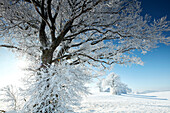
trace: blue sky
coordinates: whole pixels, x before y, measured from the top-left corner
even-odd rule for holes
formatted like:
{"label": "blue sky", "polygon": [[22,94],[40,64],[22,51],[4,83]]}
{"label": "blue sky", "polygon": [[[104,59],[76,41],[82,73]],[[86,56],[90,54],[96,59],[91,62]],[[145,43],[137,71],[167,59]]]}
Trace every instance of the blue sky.
{"label": "blue sky", "polygon": [[113,71],[119,75],[120,75],[122,81],[125,83],[134,90],[138,91],[145,90],[170,90],[170,47],[161,44],[160,47],[153,50],[145,55],[137,55],[141,57],[144,63],[144,66],[138,65],[133,65],[125,67],[126,66],[115,66],[114,70]]}
{"label": "blue sky", "polygon": [[[128,67],[122,66],[116,66],[113,71],[119,75],[120,75],[122,81],[125,83],[134,90],[140,91],[143,90],[170,90],[170,45],[168,46],[161,44],[160,43],[159,48],[154,49],[150,52],[149,52],[145,55],[138,54],[139,58],[140,56],[144,62],[144,66],[136,65],[126,66]],[[158,19],[162,17],[163,16],[167,16],[167,20],[170,21],[170,0],[139,0],[142,1],[142,6],[143,12],[142,10],[142,15],[148,14],[153,17],[151,18],[153,19]],[[167,36],[170,36],[170,32],[165,34],[167,34]]]}
{"label": "blue sky", "polygon": [[[165,90],[169,89],[170,91],[170,46],[165,46],[167,45],[159,44],[160,47],[152,50],[153,51],[149,52],[145,55],[138,54],[139,58],[140,56],[144,62],[144,66],[136,65],[126,66],[128,67],[116,65],[113,71],[119,75],[120,75],[121,79],[124,83],[128,84],[128,86],[134,90],[140,91],[141,90]],[[23,65],[23,62],[21,62],[17,59],[15,57],[12,53],[6,50],[7,49],[0,48],[0,87],[6,84],[10,83],[17,84],[15,81],[16,80],[21,76],[21,71],[18,65]],[[170,8],[169,3],[170,5],[170,0],[139,0],[142,1],[142,6],[143,10],[142,15],[148,14],[153,17],[151,18],[153,19],[157,19],[163,16],[167,16],[167,20],[169,20],[170,22]],[[170,36],[170,32],[168,35]]]}

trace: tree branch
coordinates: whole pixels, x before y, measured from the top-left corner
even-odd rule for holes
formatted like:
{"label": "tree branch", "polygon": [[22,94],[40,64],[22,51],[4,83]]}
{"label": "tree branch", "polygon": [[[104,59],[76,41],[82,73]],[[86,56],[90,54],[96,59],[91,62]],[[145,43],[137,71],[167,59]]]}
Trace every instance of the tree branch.
{"label": "tree branch", "polygon": [[[45,17],[44,14],[40,13],[40,12],[35,4],[33,0],[31,0],[31,2],[34,6],[37,12],[41,17],[47,24],[49,27],[50,29],[51,27],[49,23]],[[40,6],[43,7],[45,6]],[[43,4],[42,3],[42,5],[43,5]]]}
{"label": "tree branch", "polygon": [[[36,6],[41,7],[40,2],[34,0]],[[25,2],[32,3],[32,0],[24,0]],[[19,1],[20,0],[18,0],[18,1]]]}
{"label": "tree branch", "polygon": [[[101,2],[104,0],[99,0],[94,4],[94,5],[89,8],[85,9],[84,10],[85,2],[84,3],[82,6],[81,12],[76,16],[73,18],[73,20],[77,18],[82,15],[82,14],[87,12],[91,10]],[[106,1],[108,0],[105,0]]]}
{"label": "tree branch", "polygon": [[64,37],[71,28],[71,26],[73,22],[73,20],[71,20],[67,22],[64,27],[60,34],[59,34],[57,38],[56,37],[51,46],[51,47],[53,51],[57,48],[55,47],[58,47],[61,42],[64,38]]}
{"label": "tree branch", "polygon": [[15,46],[7,45],[0,45],[0,47],[10,48],[19,50],[23,50],[22,49]]}

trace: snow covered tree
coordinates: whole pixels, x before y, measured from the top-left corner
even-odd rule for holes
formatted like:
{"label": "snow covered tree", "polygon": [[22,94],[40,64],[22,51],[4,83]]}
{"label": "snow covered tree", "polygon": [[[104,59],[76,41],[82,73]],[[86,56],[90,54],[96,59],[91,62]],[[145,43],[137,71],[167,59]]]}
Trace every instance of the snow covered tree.
{"label": "snow covered tree", "polygon": [[[26,113],[30,112],[37,113],[52,113],[50,112],[59,113],[71,112],[75,111],[70,107],[75,105],[79,105],[81,98],[82,93],[88,94],[87,88],[85,86],[86,81],[89,81],[90,78],[89,73],[86,69],[77,68],[73,65],[69,65],[61,64],[59,65],[53,65],[44,69],[41,70],[37,73],[35,73],[39,75],[34,75],[28,82],[33,84],[28,84],[28,88],[29,92],[27,91],[26,93],[29,100],[28,100],[22,110],[26,112]],[[48,73],[45,72],[48,71]],[[38,81],[33,81],[36,80]]]}
{"label": "snow covered tree", "polygon": [[120,78],[117,74],[113,73],[110,73],[106,78],[100,81],[100,91],[103,91],[108,89],[109,87],[110,93],[117,95],[130,93],[132,90],[131,89],[127,87],[127,85],[121,82]]}
{"label": "snow covered tree", "polygon": [[[57,74],[60,65],[70,65],[77,68],[88,65],[93,67],[104,68],[114,64],[128,64],[130,63],[143,64],[142,60],[131,53],[135,50],[141,50],[142,53],[145,53],[153,48],[156,48],[158,43],[169,43],[169,38],[163,35],[163,31],[170,31],[170,24],[166,21],[166,17],[150,22],[149,21],[150,17],[146,15],[145,17],[140,16],[141,9],[140,4],[137,0],[0,0],[0,47],[5,47],[11,49],[19,56],[23,57],[24,56],[32,63],[29,69],[35,77],[34,81],[38,82],[42,81],[49,83],[55,74],[51,74],[48,70],[54,66],[56,67],[57,71],[55,71]],[[43,111],[43,107],[47,109],[50,104],[51,100],[48,101],[49,104],[44,104],[45,102],[47,98],[42,99],[42,95],[36,92],[36,89],[32,96],[36,98],[35,94],[44,101],[40,106],[35,103],[35,105],[29,105],[30,109],[39,106],[38,111]],[[47,74],[50,77],[44,81],[44,77],[40,77]],[[47,85],[44,90],[48,92],[50,85]],[[85,78],[80,78],[80,81],[84,81]],[[65,76],[64,71],[61,75]],[[56,103],[60,102],[58,99]]]}
{"label": "snow covered tree", "polygon": [[112,94],[116,94],[117,95],[130,93],[132,90],[131,89],[127,87],[127,85],[121,82],[120,78],[117,74],[111,73],[108,75],[108,79],[110,82],[109,86],[110,84],[111,87],[110,91]]}
{"label": "snow covered tree", "polygon": [[7,86],[1,89],[0,92],[1,92],[0,95],[0,99],[1,103],[6,104],[4,105],[8,106],[8,110],[15,110],[19,109],[19,100],[18,96],[19,96],[18,92],[14,86],[10,85],[8,86]]}

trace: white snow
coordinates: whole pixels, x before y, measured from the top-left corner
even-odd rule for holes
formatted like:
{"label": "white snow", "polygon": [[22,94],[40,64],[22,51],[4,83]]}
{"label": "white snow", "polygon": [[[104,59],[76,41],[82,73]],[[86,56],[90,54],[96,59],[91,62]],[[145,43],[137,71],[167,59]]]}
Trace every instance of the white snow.
{"label": "white snow", "polygon": [[[89,97],[84,97],[84,98],[81,104],[83,105],[74,108],[75,111],[73,112],[78,113],[170,113],[170,91],[163,91],[161,92],[157,92],[142,94],[133,94],[115,95],[111,95],[111,94],[107,92],[93,93],[94,94],[87,96]],[[6,113],[17,113],[13,111],[9,112]]]}
{"label": "white snow", "polygon": [[106,92],[96,93],[98,94],[93,94],[89,96],[84,98],[84,101],[83,101],[81,106],[75,108],[75,112],[78,113],[170,113],[170,91],[167,91],[163,92],[157,92],[145,94],[135,94],[117,95],[112,95]]}

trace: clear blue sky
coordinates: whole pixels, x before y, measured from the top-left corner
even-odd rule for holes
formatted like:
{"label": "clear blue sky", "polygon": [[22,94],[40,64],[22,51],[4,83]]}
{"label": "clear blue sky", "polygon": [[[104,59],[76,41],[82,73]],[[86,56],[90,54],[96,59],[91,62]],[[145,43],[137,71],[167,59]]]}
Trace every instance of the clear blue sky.
{"label": "clear blue sky", "polygon": [[[141,54],[137,55],[140,56],[144,62],[144,66],[137,65],[127,66],[129,67],[116,66],[114,70],[113,71],[119,75],[120,75],[121,79],[124,83],[128,84],[128,86],[135,90],[139,91],[142,90],[170,90],[170,45],[168,46],[161,44],[160,43],[159,48],[154,49],[150,52],[149,52],[145,55],[139,55]],[[149,14],[151,17],[152,15],[152,19],[157,19],[162,17],[163,16],[167,16],[167,20],[170,21],[170,0],[139,0],[142,1],[142,9],[143,7],[142,15]],[[166,34],[169,36],[170,36],[170,32]]]}
{"label": "clear blue sky", "polygon": [[[145,55],[139,55],[145,63],[144,66],[136,65],[129,66],[127,67],[119,66],[115,66],[114,70],[113,71],[119,75],[120,75],[122,81],[125,83],[134,90],[162,90],[169,89],[170,91],[170,46],[163,45],[161,44],[159,48],[154,49],[150,52],[149,52]],[[5,84],[12,82],[12,83],[17,84],[14,80],[18,78],[20,75],[20,71],[17,65],[19,65],[18,61],[11,52],[9,52],[5,49],[0,48],[0,87]],[[170,0],[139,0],[142,1],[142,6],[143,10],[142,15],[148,14],[153,17],[151,18],[153,19],[157,19],[163,16],[167,16],[167,18],[170,22]],[[170,32],[168,35],[170,36]]]}

